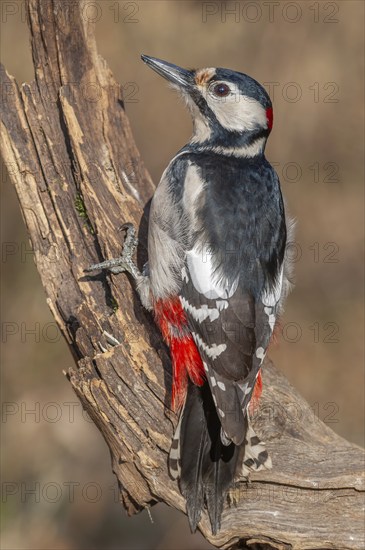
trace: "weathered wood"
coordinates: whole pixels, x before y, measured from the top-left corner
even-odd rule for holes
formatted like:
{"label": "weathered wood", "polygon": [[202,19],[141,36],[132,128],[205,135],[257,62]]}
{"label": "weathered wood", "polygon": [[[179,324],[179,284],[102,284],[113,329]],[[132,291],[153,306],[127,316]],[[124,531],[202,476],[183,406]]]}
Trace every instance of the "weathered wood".
{"label": "weathered wood", "polygon": [[[126,276],[103,275],[85,276],[83,269],[92,263],[119,255],[122,237],[117,227],[129,220],[140,226],[140,265],[145,258],[146,226],[143,209],[153,192],[153,185],[136,148],[124,109],[121,90],[105,62],[97,53],[93,28],[82,16],[83,2],[28,0],[27,7],[36,80],[19,88],[13,78],[2,68],[1,136],[3,156],[16,190],[35,253],[35,259],[50,307],[75,357],[75,367],[67,374],[76,393],[103,435],[110,449],[113,469],[119,482],[121,499],[130,515],[160,500],[182,511],[185,503],[175,483],[169,478],[166,465],[168,450],[176,419],[169,409],[170,367],[168,355],[151,317],[141,307]],[[204,515],[200,527],[203,534],[213,545],[224,548],[361,549],[364,545],[364,455],[362,450],[339,437],[318,419],[308,405],[268,360],[264,372],[264,390],[260,408],[255,417],[255,428],[267,442],[274,466],[272,471],[253,475],[250,482],[237,485],[224,512],[221,532],[215,538],[211,535],[208,519]],[[105,330],[122,343],[115,347],[108,346]]]}

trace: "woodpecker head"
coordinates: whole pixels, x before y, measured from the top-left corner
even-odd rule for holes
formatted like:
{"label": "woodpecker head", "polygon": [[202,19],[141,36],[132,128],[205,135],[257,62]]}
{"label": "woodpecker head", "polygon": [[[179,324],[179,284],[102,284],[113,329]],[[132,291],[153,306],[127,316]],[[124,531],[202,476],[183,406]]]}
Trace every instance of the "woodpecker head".
{"label": "woodpecker head", "polygon": [[192,115],[194,128],[192,142],[203,147],[217,148],[221,152],[226,152],[240,156],[254,156],[263,152],[267,138],[272,128],[273,114],[271,101],[266,91],[257,81],[245,74],[222,68],[209,68],[193,70],[188,70],[159,59],[143,55],[142,60],[159,74],[168,80],[182,95],[186,101]]}

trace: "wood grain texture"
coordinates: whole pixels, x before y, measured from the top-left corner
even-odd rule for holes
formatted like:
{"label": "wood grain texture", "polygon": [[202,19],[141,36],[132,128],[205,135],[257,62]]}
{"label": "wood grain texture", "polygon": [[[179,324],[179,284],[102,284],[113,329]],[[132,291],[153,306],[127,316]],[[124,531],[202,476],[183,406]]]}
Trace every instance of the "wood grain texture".
{"label": "wood grain texture", "polygon": [[[136,148],[124,108],[121,90],[104,60],[97,53],[93,26],[83,18],[83,2],[27,0],[27,8],[36,80],[20,87],[2,66],[1,142],[4,160],[18,195],[21,209],[35,253],[35,260],[47,297],[47,301],[74,355],[75,365],[67,375],[80,400],[101,432],[110,449],[113,470],[119,482],[121,500],[130,515],[161,500],[184,512],[184,501],[167,471],[167,455],[176,418],[169,408],[171,373],[169,356],[150,315],[143,310],[126,276],[98,274],[86,276],[83,270],[90,264],[119,254],[123,240],[117,227],[130,220],[140,227],[139,265],[146,259],[146,215],[143,209],[153,193],[154,187]],[[364,455],[362,450],[339,437],[318,419],[309,406],[268,359],[263,374],[264,390],[260,408],[254,419],[255,429],[266,441],[274,466],[272,471],[253,475],[248,483],[239,483],[231,492],[223,515],[222,529],[216,537],[212,537],[206,514],[199,527],[208,541],[220,548],[335,549],[359,549],[364,547]],[[121,343],[115,347],[109,347],[104,331],[113,334]]]}

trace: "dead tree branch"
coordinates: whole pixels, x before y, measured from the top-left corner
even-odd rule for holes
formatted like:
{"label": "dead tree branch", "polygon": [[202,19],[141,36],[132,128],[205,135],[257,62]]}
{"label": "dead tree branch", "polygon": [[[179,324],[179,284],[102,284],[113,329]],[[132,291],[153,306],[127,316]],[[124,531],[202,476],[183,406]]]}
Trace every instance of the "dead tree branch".
{"label": "dead tree branch", "polygon": [[[130,515],[160,500],[180,510],[184,510],[184,501],[167,471],[167,455],[176,419],[169,409],[170,367],[168,355],[151,317],[139,306],[127,277],[108,275],[85,276],[83,270],[88,265],[120,254],[122,236],[116,229],[124,222],[131,221],[140,226],[140,265],[145,258],[146,227],[143,209],[153,192],[154,187],[137,151],[125,112],[121,90],[106,63],[97,53],[93,28],[83,16],[83,3],[54,0],[28,0],[27,4],[35,77],[34,82],[20,86],[2,67],[1,135],[3,156],[18,195],[22,212],[33,246],[36,264],[52,311],[75,357],[75,366],[68,375],[75,392],[103,435],[111,453],[113,470],[119,481],[121,500]],[[256,429],[267,442],[274,466],[272,471],[253,475],[250,483],[237,486],[226,506],[220,533],[213,538],[206,515],[199,526],[203,534],[212,544],[222,548],[360,549],[364,547],[363,477],[364,457],[361,449],[343,440],[317,419],[308,405],[268,360],[264,373],[264,392],[260,410],[255,419]],[[121,344],[111,348],[106,333],[113,335]]]}

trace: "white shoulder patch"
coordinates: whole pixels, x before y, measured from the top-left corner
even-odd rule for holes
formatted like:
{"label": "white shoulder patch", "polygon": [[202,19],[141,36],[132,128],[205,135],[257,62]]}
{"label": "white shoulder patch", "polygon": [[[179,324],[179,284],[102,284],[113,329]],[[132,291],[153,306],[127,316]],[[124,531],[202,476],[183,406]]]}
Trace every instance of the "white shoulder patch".
{"label": "white shoulder patch", "polygon": [[224,300],[231,297],[236,291],[238,284],[238,278],[230,287],[216,281],[216,276],[215,276],[210,254],[206,253],[196,247],[195,248],[187,252],[186,257],[188,270],[195,288],[199,292],[209,299],[220,299]]}

